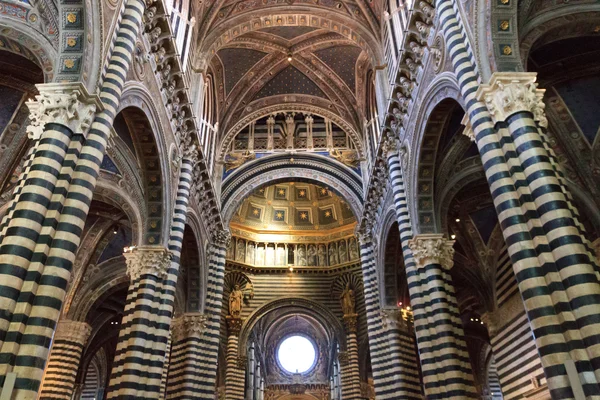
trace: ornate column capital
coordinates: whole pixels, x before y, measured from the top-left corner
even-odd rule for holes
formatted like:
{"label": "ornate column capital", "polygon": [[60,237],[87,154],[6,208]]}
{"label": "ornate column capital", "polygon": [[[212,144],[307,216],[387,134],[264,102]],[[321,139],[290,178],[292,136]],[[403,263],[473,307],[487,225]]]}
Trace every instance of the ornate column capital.
{"label": "ornate column capital", "polygon": [[93,121],[96,111],[102,110],[103,106],[99,97],[95,94],[89,94],[85,86],[80,82],[68,82],[64,83],[55,83],[37,84],[36,87],[39,92],[35,100],[30,100],[26,104],[30,111],[30,125],[26,128],[30,139],[38,139],[41,135],[47,123],[54,123],[61,124],[68,127],[74,133],[79,133],[86,134],[88,129]]}
{"label": "ornate column capital", "polygon": [[365,217],[363,217],[363,223],[356,228],[355,233],[357,237],[360,244],[362,245],[372,240],[372,235],[371,226],[370,222],[364,221]]}
{"label": "ornate column capital", "polygon": [[87,323],[82,321],[66,320],[60,320],[57,325],[54,340],[65,340],[83,345],[86,343],[92,331],[91,326]]}
{"label": "ornate column capital", "polygon": [[231,234],[229,230],[223,229],[219,229],[214,232],[213,237],[213,243],[218,246],[223,247],[227,247],[228,244],[231,239]]}
{"label": "ornate column capital", "polygon": [[205,330],[207,318],[205,314],[197,313],[185,313],[173,320],[172,327],[172,341],[177,342],[190,337],[198,337],[202,335]]}
{"label": "ornate column capital", "polygon": [[127,249],[124,253],[127,267],[127,273],[132,281],[138,279],[141,275],[150,274],[161,278],[166,276],[171,262],[171,253],[165,248],[161,246],[141,246]]}
{"label": "ornate column capital", "polygon": [[240,369],[245,369],[247,365],[248,360],[247,356],[243,355],[237,357],[236,360],[237,367]]}
{"label": "ornate column capital", "polygon": [[398,155],[400,148],[400,143],[396,135],[389,131],[388,131],[381,143],[382,153],[383,158],[387,159],[389,157],[393,155]]}
{"label": "ornate column capital", "polygon": [[419,268],[431,264],[441,264],[444,268],[449,269],[453,266],[453,259],[454,251],[453,247],[454,241],[445,239],[442,234],[422,234],[416,236],[408,243]]}
{"label": "ornate column capital", "polygon": [[536,81],[537,72],[495,72],[491,77],[488,84],[482,84],[477,91],[476,95],[479,100],[485,103],[492,116],[494,123],[505,121],[512,114],[525,111],[530,112],[534,115],[534,120],[538,122],[541,126],[546,127],[548,123],[544,110],[545,106],[542,100],[546,89],[538,89]]}
{"label": "ornate column capital", "polygon": [[346,333],[356,333],[357,331],[357,320],[358,314],[351,314],[347,315],[343,316],[344,325],[346,329]]}
{"label": "ornate column capital", "polygon": [[349,361],[348,351],[339,351],[338,354],[338,359],[341,366],[344,366],[348,365]]}
{"label": "ornate column capital", "polygon": [[465,127],[462,132],[462,134],[469,138],[472,142],[476,141],[475,135],[468,115],[466,113],[461,121],[461,125]]}
{"label": "ornate column capital", "polygon": [[226,318],[228,330],[228,333],[231,337],[231,335],[238,336],[241,330],[242,325],[243,321],[241,318],[228,315]]}

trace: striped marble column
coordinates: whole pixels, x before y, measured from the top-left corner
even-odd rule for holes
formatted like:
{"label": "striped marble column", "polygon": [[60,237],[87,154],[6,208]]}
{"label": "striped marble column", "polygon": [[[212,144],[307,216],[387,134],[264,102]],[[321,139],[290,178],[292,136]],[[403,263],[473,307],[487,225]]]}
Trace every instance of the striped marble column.
{"label": "striped marble column", "polygon": [[[481,85],[476,94],[480,101],[484,101],[497,127],[505,127],[509,134],[508,139],[515,148],[515,156],[529,190],[531,207],[528,215],[534,215],[539,221],[539,228],[532,234],[545,256],[541,267],[530,268],[527,273],[545,277],[546,284],[523,291],[533,283],[519,278],[521,290],[531,325],[538,325],[533,328],[552,395],[571,396],[571,378],[567,377],[566,363],[573,360],[586,396],[600,395],[600,349],[598,345],[600,326],[600,286],[598,282],[598,265],[589,243],[583,235],[583,230],[578,218],[578,214],[552,156],[544,142],[543,134],[537,121],[545,121],[543,97],[544,90],[538,89],[535,82],[536,73],[494,73],[488,84]],[[538,300],[539,294],[551,294],[552,314],[557,314],[557,318],[553,321]],[[557,339],[562,342],[564,346],[557,346]]]}
{"label": "striped marble column", "polygon": [[187,313],[173,320],[172,327],[172,346],[169,370],[168,373],[168,384],[166,394],[166,399],[174,399],[195,398],[201,391],[203,384],[202,366],[201,355],[199,351],[199,346],[200,340],[205,330],[206,322],[206,315],[198,313]]}
{"label": "striped marble column", "polygon": [[[436,0],[436,9],[451,59],[467,109],[467,114],[480,154],[499,220],[508,249],[528,317],[551,393],[554,398],[574,398],[564,362],[574,360],[580,379],[584,380],[583,388],[586,395],[598,395],[598,384],[591,381],[597,380],[598,357],[595,351],[582,344],[574,317],[565,306],[570,305],[554,261],[548,241],[545,235],[526,179],[516,174],[524,175],[521,165],[509,166],[509,161],[516,152],[505,151],[507,137],[511,137],[510,133],[501,139],[501,132],[509,130],[505,123],[495,126],[488,106],[478,99],[477,93],[480,79],[467,50],[467,36],[458,23],[459,16],[452,0]],[[582,281],[577,277],[573,276],[572,282]],[[585,361],[589,357],[593,362]]]}
{"label": "striped marble column", "polygon": [[88,339],[91,333],[91,326],[85,322],[68,320],[60,320],[57,325],[52,346],[41,389],[39,400],[52,399],[71,400],[74,393],[76,379],[80,364],[82,354]]}
{"label": "striped marble column", "polygon": [[[87,125],[74,131],[52,121],[36,120],[34,126],[48,132],[47,151],[42,152],[42,138],[36,151],[46,159],[32,162],[28,177],[22,189],[0,246],[0,308],[3,312],[0,318],[0,341],[2,345],[0,352],[0,387],[4,382],[7,373],[12,371],[17,374],[13,397],[24,400],[37,398],[45,364],[69,279],[77,248],[79,244],[112,124],[120,102],[120,98],[141,24],[146,2],[139,0],[126,0],[121,22],[117,28],[115,47],[109,57],[105,78],[99,92],[100,103],[94,101],[81,111],[77,103],[71,104],[78,96],[62,95],[50,101],[44,101],[36,112],[43,117],[48,110],[51,115],[64,114],[69,121],[89,122],[88,117],[93,116],[92,105],[102,109],[94,118],[78,158],[77,164],[69,178],[68,193],[62,193],[64,200],[60,214],[47,215],[48,206],[56,183],[56,171],[60,171],[63,163],[59,163],[53,152],[63,159],[67,141],[61,137],[86,131]],[[21,287],[31,260],[35,260],[37,269],[44,272],[36,275],[39,282],[31,292],[21,293]],[[54,218],[51,235],[40,240],[41,225],[47,217]],[[18,299],[24,303],[25,315],[12,315]],[[38,243],[51,244],[49,251],[35,254],[33,250]],[[16,322],[15,329],[6,333],[11,321]]]}
{"label": "striped marble column", "polygon": [[[208,250],[208,272],[207,295],[205,307],[205,329],[202,335],[193,342],[194,350],[194,369],[196,376],[193,390],[195,399],[214,400],[216,391],[216,380],[220,332],[221,310],[223,295],[225,268],[225,260],[226,248],[230,238],[229,232],[225,230],[214,230],[212,240]],[[188,390],[186,384],[181,386],[181,390],[171,389],[171,382],[168,389],[170,399],[185,399],[185,390]]]}
{"label": "striped marble column", "polygon": [[239,357],[238,353],[239,335],[242,324],[242,319],[230,316],[227,316],[227,328],[228,332],[226,362],[225,386],[226,398],[229,400],[244,400],[245,380],[246,357]]}
{"label": "striped marble column", "polygon": [[428,399],[468,399],[476,397],[473,375],[451,277],[449,271],[453,264],[453,241],[446,240],[441,234],[422,234],[415,237],[408,243],[415,259],[417,272],[422,279],[422,296],[417,299],[411,298],[411,307],[425,317],[428,323],[416,327],[425,393]]}
{"label": "striped marble column", "polygon": [[[118,398],[130,396],[135,396],[151,399],[158,399],[168,334],[164,334],[165,326],[160,320],[160,299],[171,263],[171,254],[167,249],[161,246],[141,246],[124,253],[127,265],[127,272],[131,280],[126,303],[108,390],[108,398]],[[155,352],[161,354],[162,358],[158,364],[152,359]]]}
{"label": "striped marble column", "polygon": [[380,303],[379,288],[375,258],[375,254],[371,237],[371,228],[365,223],[357,232],[361,248],[361,266],[363,275],[364,291],[370,354],[376,395],[378,399],[422,399],[419,380],[410,379],[414,374],[414,370],[407,370],[401,362],[401,352],[397,349],[390,348],[389,343],[393,342],[393,333],[383,326],[382,311]]}
{"label": "striped marble column", "polygon": [[360,382],[359,359],[357,333],[357,313],[350,315],[344,315],[343,319],[346,332],[346,351],[339,355],[341,370],[342,396],[342,400],[357,400],[361,398],[361,387]]}

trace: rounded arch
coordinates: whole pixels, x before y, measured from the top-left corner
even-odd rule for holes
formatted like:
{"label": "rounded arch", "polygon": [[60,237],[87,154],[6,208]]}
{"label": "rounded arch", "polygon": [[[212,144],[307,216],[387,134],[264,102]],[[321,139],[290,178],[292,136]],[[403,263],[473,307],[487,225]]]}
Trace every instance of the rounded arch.
{"label": "rounded arch", "polygon": [[48,39],[35,29],[30,29],[22,24],[5,17],[2,22],[3,29],[0,38],[4,45],[2,49],[22,56],[33,62],[40,67],[44,75],[44,82],[48,83],[53,81],[56,75],[54,60],[58,59],[58,54]]}
{"label": "rounded arch", "polygon": [[[294,5],[286,3],[279,5],[269,5],[267,11],[260,16],[255,15],[254,10],[240,14],[218,23],[218,28],[211,31],[202,42],[197,53],[209,57],[214,56],[218,50],[224,47],[237,37],[257,30],[279,26],[309,26],[330,31],[347,38],[366,51],[370,56],[374,65],[380,65],[383,61],[383,56],[378,40],[367,27],[344,15],[337,13],[326,7],[322,7],[316,4],[310,6]],[[326,16],[316,14],[314,8],[324,8],[323,12],[328,11]],[[208,60],[198,60],[202,63]]]}
{"label": "rounded arch", "polygon": [[221,199],[223,221],[226,226],[242,201],[256,189],[267,184],[271,184],[282,181],[299,180],[325,185],[338,194],[349,204],[355,216],[359,216],[362,212],[363,197],[362,181],[358,175],[340,163],[330,158],[314,154],[276,154],[276,155],[260,158],[244,165],[227,178],[222,184]]}
{"label": "rounded arch", "polygon": [[221,142],[219,153],[219,160],[223,160],[235,137],[244,127],[253,121],[267,116],[274,113],[290,112],[311,113],[329,119],[345,131],[351,138],[360,156],[364,156],[364,150],[360,134],[352,124],[337,114],[322,107],[312,104],[296,102],[284,103],[275,104],[267,107],[263,107],[253,110],[253,106],[258,103],[255,102],[244,109],[249,113],[238,120],[226,133]]}
{"label": "rounded arch", "polygon": [[344,327],[336,316],[327,308],[316,302],[309,299],[296,297],[285,297],[268,302],[255,310],[245,320],[240,330],[238,350],[241,357],[245,350],[252,331],[259,320],[271,312],[285,308],[289,308],[302,311],[316,320],[324,327],[329,329],[332,336],[337,339],[342,351],[346,350],[346,344]]}
{"label": "rounded arch", "polygon": [[600,23],[600,6],[597,4],[589,4],[587,5],[569,6],[543,13],[531,19],[522,29],[520,40],[520,57],[522,65],[526,68],[528,58],[531,51],[535,44],[544,36],[556,30],[560,30],[557,34],[556,40],[561,40],[573,37],[588,35],[592,35],[592,32],[583,32],[581,28],[591,22],[594,26]]}
{"label": "rounded arch", "polygon": [[98,265],[98,269],[103,273],[93,274],[92,279],[79,288],[75,296],[68,314],[69,319],[77,321],[85,321],[90,311],[98,300],[109,296],[123,286],[128,286],[130,281],[129,277],[126,273],[126,267],[124,257],[116,257],[108,260]]}
{"label": "rounded arch", "polygon": [[[205,303],[207,291],[206,292],[208,276],[206,245],[206,239],[208,235],[204,230],[200,218],[195,210],[190,206],[188,210],[186,228],[193,236],[198,259],[197,281],[198,279],[197,285],[190,285],[195,287],[199,296],[197,300],[198,303],[195,307],[192,303],[192,295],[188,299],[188,306],[190,311],[204,312]],[[191,236],[187,238],[191,241]]]}
{"label": "rounded arch", "polygon": [[395,209],[392,204],[385,209],[380,227],[378,236],[380,237],[377,256],[378,262],[378,268],[380,301],[383,307],[390,306],[395,306],[396,302],[391,303],[386,300],[389,298],[387,288],[390,282],[386,282],[386,249],[390,239],[390,235],[394,229],[398,232],[398,243],[399,241],[399,233]]}
{"label": "rounded arch", "polygon": [[172,186],[171,165],[169,161],[168,143],[164,134],[165,130],[154,101],[147,89],[139,83],[129,81],[125,86],[115,122],[115,130],[120,133],[117,127],[120,115],[122,119],[121,126],[128,131],[129,138],[121,138],[125,141],[130,140],[138,161],[143,171],[144,197],[146,204],[145,227],[143,241],[152,245],[164,243],[168,237],[172,204],[168,191],[163,189]]}
{"label": "rounded arch", "polygon": [[413,202],[409,208],[413,225],[413,233],[416,234],[436,231],[436,221],[434,215],[434,187],[433,183],[436,157],[441,136],[448,121],[448,114],[459,107],[464,110],[463,100],[455,76],[449,73],[442,73],[431,83],[422,99],[421,106],[417,115],[412,142],[409,146],[412,150],[405,173],[407,177],[407,191],[412,194]]}

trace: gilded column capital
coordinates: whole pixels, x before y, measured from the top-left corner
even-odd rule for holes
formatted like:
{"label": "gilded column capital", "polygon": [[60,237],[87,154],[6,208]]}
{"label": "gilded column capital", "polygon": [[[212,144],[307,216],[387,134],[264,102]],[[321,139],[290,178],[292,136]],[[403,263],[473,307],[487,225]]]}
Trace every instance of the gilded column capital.
{"label": "gilded column capital", "polygon": [[85,345],[92,331],[91,326],[87,323],[82,321],[66,320],[60,320],[57,325],[54,340],[64,340],[80,344]]}
{"label": "gilded column capital", "polygon": [[347,315],[343,315],[343,319],[345,327],[347,333],[356,333],[357,331],[357,322],[358,314],[351,314]]}
{"label": "gilded column capital", "polygon": [[243,321],[241,318],[228,315],[226,318],[229,336],[230,335],[238,336],[241,330],[242,325]]}
{"label": "gilded column capital", "polygon": [[338,359],[341,366],[344,366],[348,365],[349,361],[348,351],[339,351],[338,354]]}
{"label": "gilded column capital", "polygon": [[247,356],[244,355],[236,357],[236,361],[237,367],[240,369],[245,369],[247,365],[248,361],[248,360]]}
{"label": "gilded column capital", "polygon": [[494,123],[504,121],[512,114],[525,111],[533,113],[534,118],[541,126],[546,127],[548,123],[544,110],[545,106],[542,100],[546,89],[539,89],[536,80],[537,73],[533,72],[495,72],[491,77],[488,84],[482,84],[477,91],[476,95],[479,100],[485,103],[492,116]]}
{"label": "gilded column capital", "polygon": [[41,135],[47,123],[54,123],[61,124],[68,127],[74,133],[79,133],[86,134],[94,118],[96,111],[102,110],[103,106],[98,95],[93,94],[89,94],[85,86],[80,82],[67,82],[65,83],[49,83],[35,85],[39,92],[39,94],[35,96],[35,100],[30,100],[26,104],[30,111],[30,124],[27,128],[27,132],[30,139],[38,139]]}
{"label": "gilded column capital", "polygon": [[150,274],[162,278],[166,276],[171,262],[171,253],[165,248],[161,246],[141,246],[127,249],[124,253],[127,267],[127,273],[132,281],[138,279],[141,275]]}
{"label": "gilded column capital", "polygon": [[439,234],[422,234],[414,237],[408,244],[419,267],[423,267],[430,264],[441,264],[444,268],[449,269],[453,266],[453,259],[454,251],[453,247],[454,241],[445,239],[443,235]]}
{"label": "gilded column capital", "polygon": [[205,332],[207,318],[205,314],[197,313],[186,313],[174,319],[172,325],[172,339],[174,342],[178,342],[186,338],[193,337],[199,337]]}

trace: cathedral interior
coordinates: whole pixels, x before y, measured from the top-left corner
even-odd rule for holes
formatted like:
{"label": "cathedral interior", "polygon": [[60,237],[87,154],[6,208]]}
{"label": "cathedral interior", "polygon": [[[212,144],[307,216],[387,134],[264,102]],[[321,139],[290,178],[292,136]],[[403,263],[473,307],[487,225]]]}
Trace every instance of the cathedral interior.
{"label": "cathedral interior", "polygon": [[561,399],[600,400],[600,1],[594,0],[0,0],[0,400],[204,399],[209,400]]}

